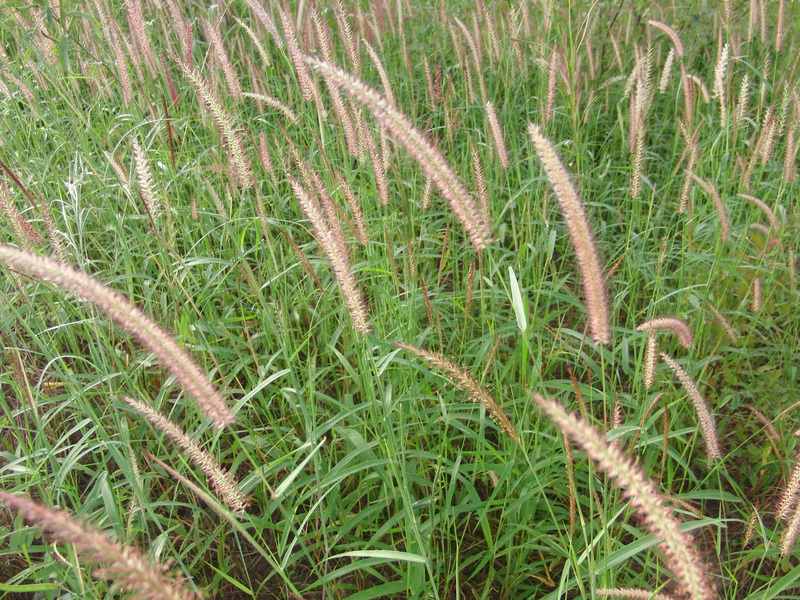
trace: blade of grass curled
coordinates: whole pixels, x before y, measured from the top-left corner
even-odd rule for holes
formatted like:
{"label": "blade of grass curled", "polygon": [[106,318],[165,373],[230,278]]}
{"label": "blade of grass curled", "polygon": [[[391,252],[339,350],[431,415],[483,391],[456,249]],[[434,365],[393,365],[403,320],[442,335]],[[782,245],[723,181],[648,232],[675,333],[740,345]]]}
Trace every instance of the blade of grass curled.
{"label": "blade of grass curled", "polygon": [[79,552],[87,554],[92,562],[109,564],[109,566],[95,570],[94,575],[101,578],[113,580],[116,587],[133,592],[132,597],[141,600],[187,600],[198,598],[194,593],[170,580],[166,576],[166,568],[160,565],[152,566],[135,548],[114,542],[106,535],[75,519],[67,512],[45,506],[25,497],[19,496],[0,490],[0,501],[14,511],[20,511],[25,521],[38,525],[63,541],[74,544]]}
{"label": "blade of grass curled", "polygon": [[220,429],[234,420],[233,415],[218,391],[189,355],[161,328],[128,300],[90,277],[54,260],[35,254],[0,245],[0,261],[11,267],[25,272],[41,280],[47,280],[58,286],[71,291],[100,308],[118,325],[132,334],[149,350],[159,358],[191,397],[196,401],[207,415],[213,419],[215,428]]}
{"label": "blade of grass curled", "polygon": [[715,596],[704,574],[708,570],[701,560],[691,537],[680,530],[678,520],[667,506],[665,497],[659,493],[651,480],[617,447],[607,442],[604,435],[591,425],[577,416],[568,412],[556,401],[534,394],[532,399],[556,424],[563,433],[573,439],[622,491],[624,495],[642,516],[651,533],[662,540],[661,545],[670,567],[680,582],[684,590],[692,600],[712,600]]}
{"label": "blade of grass curled", "polygon": [[543,134],[536,124],[530,123],[528,131],[536,150],[558,199],[572,240],[582,277],[589,315],[589,323],[593,340],[598,344],[607,344],[611,342],[610,312],[602,267],[594,239],[582,203],[567,171],[553,144]]}
{"label": "blade of grass curled", "polygon": [[478,251],[482,249],[491,241],[490,225],[485,221],[475,201],[460,181],[442,154],[413,125],[408,117],[393,106],[375,90],[364,84],[361,80],[326,62],[308,56],[305,61],[313,69],[323,75],[326,81],[334,85],[356,100],[364,104],[393,137],[397,139],[420,165],[425,173],[436,185],[442,194],[448,201],[453,211],[462,223],[472,243]]}

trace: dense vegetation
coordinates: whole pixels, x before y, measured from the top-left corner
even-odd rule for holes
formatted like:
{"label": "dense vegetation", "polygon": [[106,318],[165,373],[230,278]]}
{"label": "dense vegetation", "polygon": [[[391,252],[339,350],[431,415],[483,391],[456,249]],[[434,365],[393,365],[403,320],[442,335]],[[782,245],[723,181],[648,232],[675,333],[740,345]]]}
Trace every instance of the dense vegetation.
{"label": "dense vegetation", "polygon": [[227,0],[214,4],[173,0],[44,2],[4,2],[0,26],[0,489],[0,591],[10,598],[102,598],[123,591],[139,598],[372,598],[479,599],[632,597],[800,598],[796,446],[800,321],[795,250],[800,240],[796,177],[800,98],[796,71],[800,41],[795,2],[604,1],[326,1]]}

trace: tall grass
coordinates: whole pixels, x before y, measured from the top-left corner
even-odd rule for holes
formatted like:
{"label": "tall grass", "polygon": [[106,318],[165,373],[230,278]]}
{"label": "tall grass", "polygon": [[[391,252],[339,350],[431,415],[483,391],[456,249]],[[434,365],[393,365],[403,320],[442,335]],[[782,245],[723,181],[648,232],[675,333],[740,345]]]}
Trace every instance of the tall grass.
{"label": "tall grass", "polygon": [[797,597],[800,521],[796,443],[799,348],[797,137],[800,115],[796,68],[800,39],[792,2],[652,3],[446,2],[236,0],[223,3],[79,0],[73,3],[9,3],[0,13],[0,490],[0,593],[15,598],[101,598],[117,592],[141,597],[274,598],[639,598],[692,597],[755,600]]}

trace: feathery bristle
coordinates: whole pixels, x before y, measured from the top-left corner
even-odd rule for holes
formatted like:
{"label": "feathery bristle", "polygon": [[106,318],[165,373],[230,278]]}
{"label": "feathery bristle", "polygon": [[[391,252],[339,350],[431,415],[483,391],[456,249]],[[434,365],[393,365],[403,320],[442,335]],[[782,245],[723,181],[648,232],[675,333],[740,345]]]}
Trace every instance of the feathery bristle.
{"label": "feathery bristle", "polygon": [[592,336],[596,344],[607,344],[611,342],[611,331],[608,301],[603,272],[595,242],[580,199],[568,173],[561,159],[552,144],[542,133],[537,125],[530,123],[528,131],[549,179],[554,189],[570,233],[580,269],[589,313],[589,319]]}

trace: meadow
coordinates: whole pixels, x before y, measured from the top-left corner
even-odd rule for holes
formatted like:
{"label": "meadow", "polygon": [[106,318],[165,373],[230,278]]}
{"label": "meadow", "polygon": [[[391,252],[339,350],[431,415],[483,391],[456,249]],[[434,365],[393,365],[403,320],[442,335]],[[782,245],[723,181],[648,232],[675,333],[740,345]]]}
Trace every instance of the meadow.
{"label": "meadow", "polygon": [[279,599],[784,599],[800,598],[800,455],[800,296],[797,283],[800,12],[795,1],[490,0],[221,0],[217,4],[173,0],[13,0],[0,12],[0,598]]}

